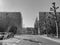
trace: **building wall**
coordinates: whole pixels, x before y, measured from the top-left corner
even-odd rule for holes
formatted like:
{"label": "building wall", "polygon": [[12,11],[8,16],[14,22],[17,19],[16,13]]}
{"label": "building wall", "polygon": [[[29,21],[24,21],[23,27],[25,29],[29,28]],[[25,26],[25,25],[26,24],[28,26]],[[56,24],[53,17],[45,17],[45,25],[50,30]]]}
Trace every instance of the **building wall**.
{"label": "building wall", "polygon": [[39,12],[39,25],[40,33],[41,35],[44,27],[44,23],[46,20],[46,12]]}
{"label": "building wall", "polygon": [[[44,27],[44,23],[48,17],[49,16],[54,17],[50,14],[48,13],[50,12],[39,12],[39,22],[40,32],[40,34]],[[60,12],[57,12],[57,19],[59,27],[60,27],[60,24],[59,26],[60,22]],[[53,21],[52,24],[52,25],[56,25],[54,23],[54,20],[51,21]],[[50,13],[55,14],[53,12]],[[41,28],[42,26],[43,28]],[[59,28],[59,30],[60,30],[60,29]],[[60,35],[60,32],[59,33]]]}
{"label": "building wall", "polygon": [[17,26],[18,28],[17,33],[20,33],[22,29],[22,16],[20,12],[0,12],[0,27],[6,28],[6,30],[13,25]]}
{"label": "building wall", "polygon": [[29,27],[25,28],[27,29],[27,34],[34,34],[34,31],[33,33],[34,29],[35,28]]}

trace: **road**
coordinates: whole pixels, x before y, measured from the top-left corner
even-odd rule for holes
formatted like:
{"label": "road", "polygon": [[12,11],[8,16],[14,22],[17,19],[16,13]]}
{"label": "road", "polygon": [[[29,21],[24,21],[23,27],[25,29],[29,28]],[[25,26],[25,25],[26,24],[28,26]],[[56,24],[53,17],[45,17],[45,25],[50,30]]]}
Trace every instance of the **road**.
{"label": "road", "polygon": [[[38,35],[21,35],[19,36],[19,35],[18,36],[15,36],[15,38],[10,38],[10,39],[4,40],[2,41],[2,45],[60,45],[60,43],[58,43],[50,40],[47,40],[47,39],[43,38],[41,36],[38,36]],[[1,42],[1,41],[0,42]],[[0,44],[1,44],[1,43]]]}
{"label": "road", "polygon": [[44,38],[40,36],[35,36],[35,40],[36,39],[40,42],[42,42],[41,45],[60,45],[60,43],[55,42]]}

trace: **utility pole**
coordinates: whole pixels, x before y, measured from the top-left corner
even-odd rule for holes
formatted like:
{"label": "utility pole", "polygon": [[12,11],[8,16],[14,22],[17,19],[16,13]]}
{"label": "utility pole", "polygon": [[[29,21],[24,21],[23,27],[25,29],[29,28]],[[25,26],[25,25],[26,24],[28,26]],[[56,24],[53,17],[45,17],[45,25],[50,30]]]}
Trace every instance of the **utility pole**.
{"label": "utility pole", "polygon": [[54,16],[55,20],[56,27],[57,37],[58,39],[58,28],[57,17],[56,10],[60,7],[56,7],[55,3],[56,4],[54,1],[52,4],[53,5],[50,9],[50,11],[54,11],[54,14],[50,13],[51,14]]}

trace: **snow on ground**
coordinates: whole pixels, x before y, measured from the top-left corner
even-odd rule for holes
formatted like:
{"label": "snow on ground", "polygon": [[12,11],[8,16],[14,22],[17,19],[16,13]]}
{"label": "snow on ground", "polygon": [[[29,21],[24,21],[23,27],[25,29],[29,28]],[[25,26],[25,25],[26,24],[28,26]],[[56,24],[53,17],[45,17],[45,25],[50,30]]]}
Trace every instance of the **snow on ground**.
{"label": "snow on ground", "polygon": [[[36,41],[38,40],[34,38],[36,37],[32,35],[15,35],[17,36],[13,36],[15,37],[13,38],[2,40],[0,42],[2,42],[3,45],[18,45],[19,43],[19,45],[23,43],[24,41],[25,44],[23,45],[26,45],[29,43],[29,45],[33,42],[29,42],[28,40],[28,42],[27,44],[27,41],[23,40],[26,39],[33,39],[31,40]],[[35,44],[35,43],[34,42],[34,44]],[[40,44],[39,43],[39,45],[40,45]]]}
{"label": "snow on ground", "polygon": [[11,38],[9,39],[1,40],[0,42],[2,42],[2,45],[17,45],[17,42],[18,44],[21,40],[15,38]]}
{"label": "snow on ground", "polygon": [[2,40],[0,40],[1,43],[2,41],[2,45],[17,45],[21,40],[25,39],[29,39],[34,38],[32,36],[24,35],[19,35],[21,36],[17,35],[13,38]]}

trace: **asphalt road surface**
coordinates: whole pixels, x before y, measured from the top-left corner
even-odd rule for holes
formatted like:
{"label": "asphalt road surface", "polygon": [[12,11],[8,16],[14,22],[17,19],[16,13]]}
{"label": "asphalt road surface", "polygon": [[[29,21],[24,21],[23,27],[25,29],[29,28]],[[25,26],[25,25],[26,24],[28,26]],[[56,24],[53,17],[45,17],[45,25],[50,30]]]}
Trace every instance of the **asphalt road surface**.
{"label": "asphalt road surface", "polygon": [[49,40],[46,39],[41,37],[42,36],[34,35],[19,35],[17,36],[16,34],[15,38],[5,39],[7,40],[0,41],[0,45],[60,45],[60,43],[59,43]]}

